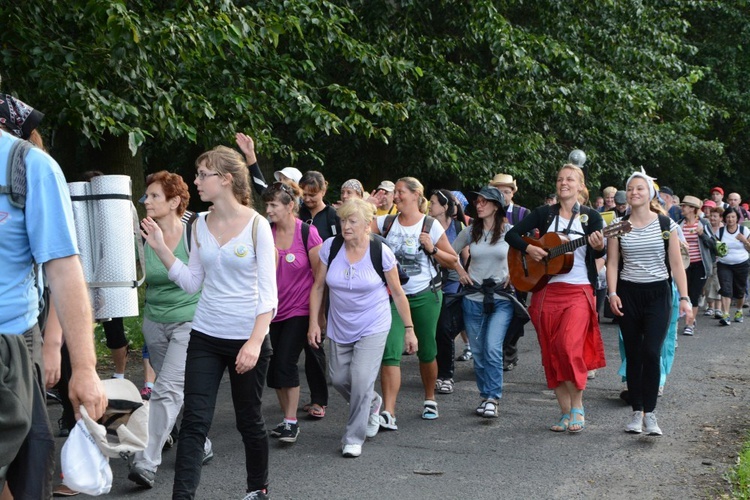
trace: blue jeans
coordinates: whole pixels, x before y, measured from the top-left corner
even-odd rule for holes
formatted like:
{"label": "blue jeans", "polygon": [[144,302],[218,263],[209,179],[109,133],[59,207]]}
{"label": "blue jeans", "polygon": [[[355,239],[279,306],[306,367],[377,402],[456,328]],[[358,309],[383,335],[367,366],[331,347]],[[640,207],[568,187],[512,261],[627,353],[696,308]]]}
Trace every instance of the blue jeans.
{"label": "blue jeans", "polygon": [[473,354],[475,375],[477,384],[482,399],[498,399],[502,397],[503,375],[503,343],[514,312],[513,304],[508,300],[494,300],[495,310],[490,314],[484,314],[484,303],[463,298],[463,310],[465,327]]}

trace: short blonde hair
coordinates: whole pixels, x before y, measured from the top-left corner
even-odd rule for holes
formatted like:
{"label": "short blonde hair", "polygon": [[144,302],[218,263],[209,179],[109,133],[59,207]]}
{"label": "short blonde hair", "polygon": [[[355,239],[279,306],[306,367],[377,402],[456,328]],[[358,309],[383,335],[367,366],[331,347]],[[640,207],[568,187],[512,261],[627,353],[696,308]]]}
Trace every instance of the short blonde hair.
{"label": "short blonde hair", "polygon": [[343,203],[337,210],[337,213],[340,219],[343,220],[353,215],[355,215],[363,220],[366,224],[368,228],[374,217],[374,208],[372,204],[359,198],[353,198]]}
{"label": "short blonde hair", "polygon": [[604,188],[603,192],[602,192],[604,197],[614,196],[617,192],[617,188],[612,186],[609,186]]}

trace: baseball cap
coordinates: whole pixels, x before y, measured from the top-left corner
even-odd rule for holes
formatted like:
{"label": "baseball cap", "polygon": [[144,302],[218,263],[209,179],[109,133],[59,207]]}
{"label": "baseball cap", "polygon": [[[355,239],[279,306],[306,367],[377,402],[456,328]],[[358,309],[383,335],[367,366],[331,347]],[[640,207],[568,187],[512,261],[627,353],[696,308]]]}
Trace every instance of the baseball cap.
{"label": "baseball cap", "polygon": [[625,204],[627,203],[626,196],[626,192],[622,190],[618,190],[614,196],[614,200],[615,204]]}
{"label": "baseball cap", "polygon": [[395,189],[395,184],[392,182],[388,180],[383,180],[378,186],[376,190],[383,190],[387,192],[393,192]]}
{"label": "baseball cap", "polygon": [[724,195],[724,191],[723,188],[716,186],[717,187],[713,187],[710,191],[710,193],[713,193],[715,191],[719,192],[722,196]]}
{"label": "baseball cap", "polygon": [[280,175],[283,175],[289,179],[290,179],[296,183],[298,183],[302,177],[302,173],[297,169],[293,167],[286,167],[281,170],[274,172],[274,179],[277,181],[281,181]]}

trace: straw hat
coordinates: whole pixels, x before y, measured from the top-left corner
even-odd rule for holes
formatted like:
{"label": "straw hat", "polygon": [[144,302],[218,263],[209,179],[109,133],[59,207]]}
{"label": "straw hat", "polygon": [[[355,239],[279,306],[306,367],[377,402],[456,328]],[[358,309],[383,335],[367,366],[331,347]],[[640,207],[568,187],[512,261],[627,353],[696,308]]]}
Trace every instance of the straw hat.
{"label": "straw hat", "polygon": [[493,178],[488,184],[494,187],[507,186],[511,188],[514,193],[517,191],[517,186],[515,181],[511,175],[507,174],[496,174]]}
{"label": "straw hat", "polygon": [[694,196],[687,195],[682,198],[680,205],[686,205],[697,209],[701,209],[703,202],[698,198]]}

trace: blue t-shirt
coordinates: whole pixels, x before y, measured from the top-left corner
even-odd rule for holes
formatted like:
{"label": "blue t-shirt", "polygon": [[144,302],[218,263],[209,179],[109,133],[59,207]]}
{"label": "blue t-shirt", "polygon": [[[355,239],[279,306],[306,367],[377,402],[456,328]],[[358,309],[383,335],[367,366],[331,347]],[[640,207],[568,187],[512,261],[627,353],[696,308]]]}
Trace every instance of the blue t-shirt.
{"label": "blue t-shirt", "polygon": [[[4,263],[0,281],[0,334],[22,334],[36,323],[38,314],[38,297],[33,270],[33,263],[42,264],[51,260],[78,254],[70,197],[65,178],[58,164],[48,155],[35,147],[26,156],[27,182],[26,212],[11,205],[9,196],[0,194],[0,262]],[[16,138],[4,131],[0,133],[0,185],[7,182],[8,159],[11,146]]]}

